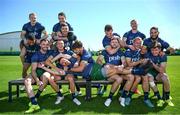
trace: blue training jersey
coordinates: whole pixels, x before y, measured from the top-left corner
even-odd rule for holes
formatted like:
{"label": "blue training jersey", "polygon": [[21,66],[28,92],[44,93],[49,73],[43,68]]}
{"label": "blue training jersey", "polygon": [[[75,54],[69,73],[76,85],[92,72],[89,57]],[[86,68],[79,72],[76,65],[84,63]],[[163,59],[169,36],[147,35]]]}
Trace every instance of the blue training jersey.
{"label": "blue training jersey", "polygon": [[125,57],[127,58],[131,58],[131,61],[134,62],[139,61],[141,59],[140,48],[139,50],[135,50],[127,49],[125,52]]}
{"label": "blue training jersey", "polygon": [[33,63],[37,62],[35,63],[42,63],[46,61],[50,55],[52,55],[53,50],[52,52],[52,50],[48,50],[45,54],[39,51],[35,52],[31,59],[31,62]]}
{"label": "blue training jersey", "polygon": [[[150,38],[148,38],[144,40],[143,45],[147,47],[148,49],[149,52],[152,46],[154,41]],[[161,45],[162,50],[167,49],[169,47],[169,43],[168,43],[160,38],[157,38],[157,43],[158,41]]]}
{"label": "blue training jersey", "polygon": [[[55,61],[56,66],[59,68],[63,69],[63,67],[60,63],[60,60],[59,59]],[[64,52],[61,52],[63,54],[67,54],[72,56],[73,54],[74,53],[70,50],[64,50]],[[58,50],[54,50],[52,54],[53,57],[56,57],[59,53],[60,55],[60,53]],[[73,61],[73,58],[72,59]]]}
{"label": "blue training jersey", "polygon": [[[61,31],[61,24],[59,22],[57,23],[53,26],[53,32],[56,32]],[[69,29],[69,31],[73,31],[73,29],[71,25],[67,22],[65,23],[68,25]]]}
{"label": "blue training jersey", "polygon": [[80,57],[80,62],[83,61],[85,61],[87,63],[86,66],[81,74],[82,74],[83,78],[85,78],[89,77],[89,75],[93,66],[93,65],[95,62],[92,57],[91,53],[87,51],[86,51],[84,48],[83,53]]}
{"label": "blue training jersey", "polygon": [[103,57],[104,55],[105,63],[108,64],[117,65],[121,65],[122,64],[121,59],[123,56],[124,58],[124,55],[122,51],[120,50],[119,50],[114,54],[110,55],[112,54],[107,54],[109,53],[105,50],[103,50],[102,53]]}
{"label": "blue training jersey", "polygon": [[127,32],[122,36],[126,38],[126,40],[125,40],[127,45],[132,45],[133,44],[133,40],[137,37],[138,37],[142,38],[143,41],[146,37],[144,34],[138,31],[136,33],[132,33],[132,30],[131,30]]}
{"label": "blue training jersey", "polygon": [[[105,35],[102,41],[103,46],[104,48],[108,46],[109,44],[110,46],[111,38],[109,38]],[[121,36],[116,33],[113,33],[113,36],[117,36],[119,37]]]}
{"label": "blue training jersey", "polygon": [[148,58],[155,64],[161,64],[163,62],[167,62],[167,55],[161,56],[154,56],[150,53],[149,52]]}
{"label": "blue training jersey", "polygon": [[28,36],[28,35],[32,35],[35,36],[36,39],[40,39],[41,37],[42,32],[45,30],[45,27],[43,26],[38,22],[36,22],[36,23],[33,27],[29,21],[28,23],[24,24],[22,30],[25,31],[26,31],[25,38],[29,37]]}

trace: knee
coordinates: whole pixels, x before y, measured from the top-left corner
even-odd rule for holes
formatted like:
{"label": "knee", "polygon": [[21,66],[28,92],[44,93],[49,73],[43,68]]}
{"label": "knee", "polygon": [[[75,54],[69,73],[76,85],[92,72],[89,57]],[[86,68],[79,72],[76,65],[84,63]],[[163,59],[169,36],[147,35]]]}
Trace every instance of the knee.
{"label": "knee", "polygon": [[129,75],[128,78],[129,81],[133,82],[134,80],[134,76],[133,75]]}
{"label": "knee", "polygon": [[74,83],[74,81],[73,77],[67,77],[67,80],[72,83],[73,81]]}
{"label": "knee", "polygon": [[121,77],[117,77],[119,78],[116,78],[116,82],[119,84],[121,84],[121,83],[123,79]]}
{"label": "knee", "polygon": [[50,80],[51,76],[52,75],[48,72],[44,72],[46,73],[43,73],[43,77],[49,80]]}
{"label": "knee", "polygon": [[30,78],[26,78],[24,81],[25,86],[26,85],[31,84],[31,79]]}
{"label": "knee", "polygon": [[148,83],[148,77],[143,77],[142,80],[143,83]]}

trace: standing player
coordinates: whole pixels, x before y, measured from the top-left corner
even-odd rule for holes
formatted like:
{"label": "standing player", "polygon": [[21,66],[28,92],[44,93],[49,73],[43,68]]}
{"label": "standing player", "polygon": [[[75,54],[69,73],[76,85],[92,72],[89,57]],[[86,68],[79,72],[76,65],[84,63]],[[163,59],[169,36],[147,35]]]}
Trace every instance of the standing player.
{"label": "standing player", "polygon": [[139,31],[138,32],[138,28],[137,21],[136,20],[132,20],[130,23],[132,29],[124,34],[123,37],[124,44],[125,46],[123,47],[128,47],[126,48],[131,47],[129,46],[133,44],[133,40],[137,37],[143,38],[142,39],[143,41],[146,37],[144,34]]}
{"label": "standing player", "polygon": [[157,27],[152,27],[150,30],[150,38],[145,39],[143,45],[147,47],[149,53],[151,48],[156,42],[157,42],[161,44],[161,51],[162,49],[161,55],[164,55],[163,51],[166,49],[166,52],[165,53],[169,54],[173,54],[174,53],[174,49],[171,47],[170,47],[169,43],[168,43],[160,38],[159,37],[159,32]]}
{"label": "standing player", "polygon": [[[26,48],[25,47],[27,44],[27,40],[26,40],[29,35],[34,37],[37,44],[41,43],[40,42],[40,40],[45,39],[49,36],[48,35],[46,31],[44,26],[43,26],[38,22],[37,21],[36,17],[37,19],[37,17],[35,13],[30,13],[29,16],[29,20],[31,21],[23,25],[22,31],[21,33],[21,37],[22,39],[20,43],[20,49],[21,51],[20,56],[22,64],[23,66],[24,64],[24,58],[26,53],[25,50]],[[41,36],[43,33],[44,35],[41,38]],[[25,76],[23,76],[21,77],[25,78]]]}
{"label": "standing player", "polygon": [[61,31],[60,33],[62,26],[62,24],[67,24],[68,27],[70,32],[74,31],[73,30],[72,26],[66,21],[66,16],[64,12],[60,12],[58,15],[58,20],[60,21],[53,26],[53,31],[51,35],[52,37],[51,43],[52,42],[55,40],[57,40],[59,35],[61,35]]}

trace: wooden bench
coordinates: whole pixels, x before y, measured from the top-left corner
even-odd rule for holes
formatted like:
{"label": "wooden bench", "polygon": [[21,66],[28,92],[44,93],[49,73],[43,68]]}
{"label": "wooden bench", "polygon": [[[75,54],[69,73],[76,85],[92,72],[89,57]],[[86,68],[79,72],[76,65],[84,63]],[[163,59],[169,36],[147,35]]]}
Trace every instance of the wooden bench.
{"label": "wooden bench", "polygon": [[[85,85],[86,92],[85,97],[86,100],[90,100],[91,98],[91,90],[93,85],[96,84],[102,84],[106,85],[114,83],[106,80],[98,80],[96,81],[92,80],[94,81],[82,79],[77,79],[79,80],[75,80],[75,84],[76,83],[79,85]],[[20,85],[24,85],[24,81],[21,79],[17,80],[12,80],[8,82],[8,97],[9,95],[8,101],[11,102],[12,102],[12,86],[16,86],[16,95],[18,99],[19,95],[19,87]],[[64,84],[68,85],[70,83],[66,80],[61,80],[56,83],[59,85]],[[157,84],[162,84],[162,82],[154,82]],[[164,95],[164,90],[163,92],[163,97]],[[33,85],[35,85],[34,83]]]}

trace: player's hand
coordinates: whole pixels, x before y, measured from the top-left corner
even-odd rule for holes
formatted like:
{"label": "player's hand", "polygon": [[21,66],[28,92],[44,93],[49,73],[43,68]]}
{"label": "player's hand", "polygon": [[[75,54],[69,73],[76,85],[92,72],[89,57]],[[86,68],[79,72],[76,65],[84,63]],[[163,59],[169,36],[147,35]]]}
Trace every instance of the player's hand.
{"label": "player's hand", "polygon": [[37,85],[39,86],[43,85],[43,82],[41,81],[37,81]]}
{"label": "player's hand", "polygon": [[38,63],[37,67],[40,68],[42,68],[46,66],[42,63]]}
{"label": "player's hand", "polygon": [[57,68],[55,70],[61,75],[65,75],[65,71],[61,69]]}
{"label": "player's hand", "polygon": [[128,46],[131,50],[135,50],[134,46],[132,45],[128,45]]}

